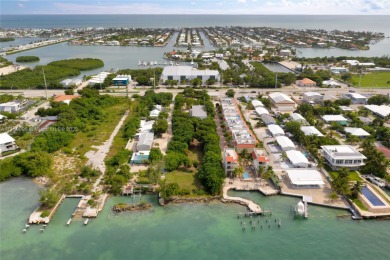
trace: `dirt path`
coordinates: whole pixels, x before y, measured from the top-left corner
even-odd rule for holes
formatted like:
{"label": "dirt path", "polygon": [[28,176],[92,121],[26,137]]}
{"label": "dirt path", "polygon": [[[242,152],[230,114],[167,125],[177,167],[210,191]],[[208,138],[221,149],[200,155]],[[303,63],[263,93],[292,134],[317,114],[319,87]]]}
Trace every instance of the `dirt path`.
{"label": "dirt path", "polygon": [[102,173],[96,181],[93,186],[92,192],[93,190],[93,192],[97,191],[98,187],[104,176],[106,168],[105,165],[104,161],[111,146],[115,136],[116,136],[128,115],[129,115],[129,111],[126,111],[124,115],[121,119],[116,127],[107,141],[103,142],[103,144],[99,146],[93,146],[94,150],[89,151],[85,155],[88,159],[87,165],[91,165],[92,167],[101,171]]}

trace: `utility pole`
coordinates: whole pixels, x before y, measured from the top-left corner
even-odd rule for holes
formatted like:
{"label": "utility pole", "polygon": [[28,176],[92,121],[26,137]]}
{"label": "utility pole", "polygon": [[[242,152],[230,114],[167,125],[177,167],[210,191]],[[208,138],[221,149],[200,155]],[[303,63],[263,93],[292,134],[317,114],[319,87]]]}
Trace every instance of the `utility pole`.
{"label": "utility pole", "polygon": [[42,68],[43,74],[45,87],[45,91],[46,101],[48,99],[47,90],[47,84],[45,76],[45,73],[43,67]]}

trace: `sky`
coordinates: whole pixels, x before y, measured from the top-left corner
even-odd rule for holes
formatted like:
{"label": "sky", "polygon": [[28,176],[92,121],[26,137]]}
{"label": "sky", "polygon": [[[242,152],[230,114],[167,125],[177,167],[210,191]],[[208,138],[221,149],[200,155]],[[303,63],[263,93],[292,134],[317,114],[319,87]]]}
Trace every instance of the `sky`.
{"label": "sky", "polygon": [[351,15],[390,15],[390,0],[106,0],[102,1],[90,0],[0,0],[0,13],[3,14],[280,14],[329,15],[336,14]]}

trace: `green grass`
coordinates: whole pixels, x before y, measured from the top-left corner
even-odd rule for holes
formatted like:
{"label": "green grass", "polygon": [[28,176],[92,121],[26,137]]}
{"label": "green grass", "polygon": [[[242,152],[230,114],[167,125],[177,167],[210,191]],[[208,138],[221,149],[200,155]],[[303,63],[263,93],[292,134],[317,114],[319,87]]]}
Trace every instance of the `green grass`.
{"label": "green grass", "polygon": [[356,204],[361,210],[368,211],[367,207],[363,204],[363,202],[358,199],[353,199],[352,202],[353,200],[354,204]]}
{"label": "green grass", "polygon": [[[363,181],[357,172],[358,171],[350,171],[349,174],[349,181]],[[334,179],[338,176],[338,172],[331,169],[331,167],[329,165],[325,164],[324,167],[327,172],[328,172],[332,179]]]}
{"label": "green grass", "polygon": [[[366,74],[362,74],[360,87],[365,88],[390,88],[390,72],[371,72]],[[352,75],[352,81],[355,86],[358,86],[359,84],[360,75],[356,74],[357,75]]]}
{"label": "green grass", "polygon": [[188,158],[192,161],[198,161],[200,163],[202,162],[203,156],[203,151],[198,147],[190,147],[187,156],[188,154]]}
{"label": "green grass", "polygon": [[196,173],[189,173],[178,171],[174,171],[166,174],[166,179],[167,183],[177,183],[180,187],[182,189],[187,189],[191,191],[194,190],[203,188],[198,178]]}

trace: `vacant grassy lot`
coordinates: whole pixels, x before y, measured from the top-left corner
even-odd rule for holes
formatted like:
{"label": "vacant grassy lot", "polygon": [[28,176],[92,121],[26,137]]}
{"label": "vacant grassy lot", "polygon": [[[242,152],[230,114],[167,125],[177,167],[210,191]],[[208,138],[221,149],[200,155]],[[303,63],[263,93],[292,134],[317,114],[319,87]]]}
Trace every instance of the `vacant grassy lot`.
{"label": "vacant grassy lot", "polygon": [[197,174],[190,172],[172,171],[174,172],[167,173],[166,176],[167,183],[177,183],[180,187],[182,189],[187,189],[191,191],[194,190],[203,188],[198,178],[197,179]]}
{"label": "vacant grassy lot", "polygon": [[[362,74],[360,87],[365,88],[390,88],[390,72],[369,72],[371,73],[363,74],[363,76]],[[352,81],[355,86],[359,86],[359,81],[360,75],[352,75]]]}

